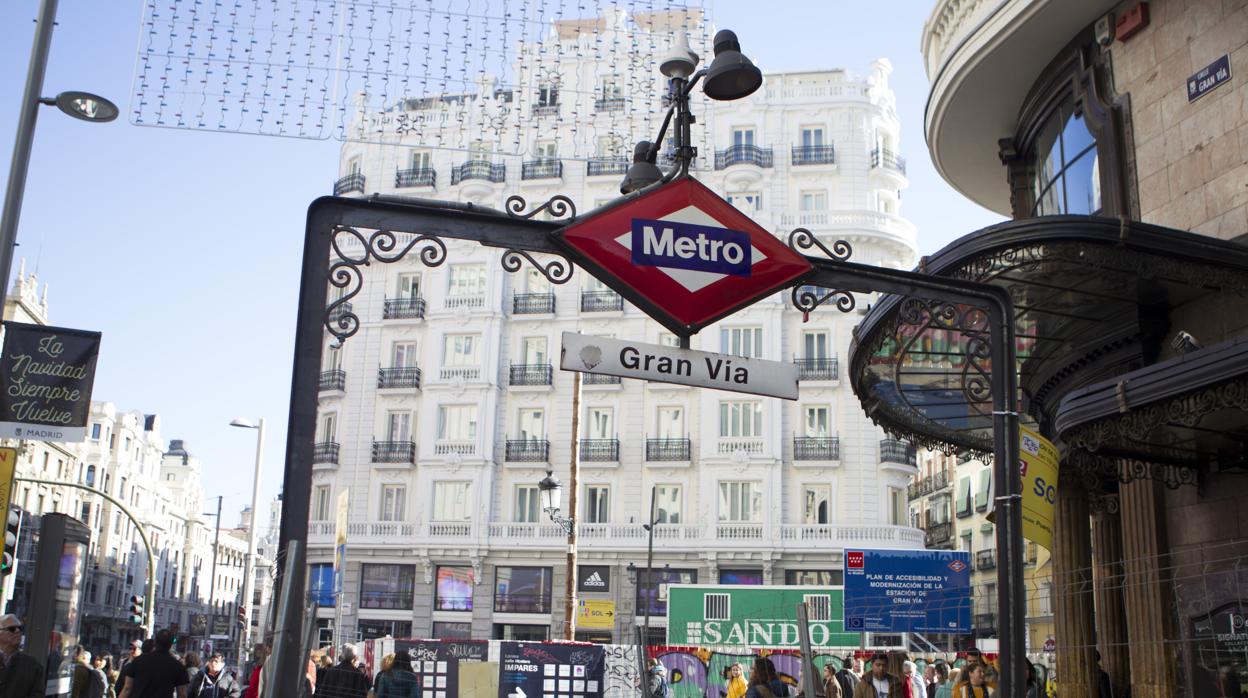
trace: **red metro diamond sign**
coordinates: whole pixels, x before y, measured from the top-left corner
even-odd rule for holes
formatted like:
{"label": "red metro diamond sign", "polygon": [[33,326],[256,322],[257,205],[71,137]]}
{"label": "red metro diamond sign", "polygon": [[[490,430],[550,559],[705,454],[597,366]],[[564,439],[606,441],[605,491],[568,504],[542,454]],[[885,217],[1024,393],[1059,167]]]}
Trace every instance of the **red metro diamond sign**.
{"label": "red metro diamond sign", "polygon": [[691,178],[680,178],[636,199],[575,222],[555,233],[563,244],[573,249],[592,273],[669,328],[690,334],[788,285],[811,269],[809,262],[701,183]]}

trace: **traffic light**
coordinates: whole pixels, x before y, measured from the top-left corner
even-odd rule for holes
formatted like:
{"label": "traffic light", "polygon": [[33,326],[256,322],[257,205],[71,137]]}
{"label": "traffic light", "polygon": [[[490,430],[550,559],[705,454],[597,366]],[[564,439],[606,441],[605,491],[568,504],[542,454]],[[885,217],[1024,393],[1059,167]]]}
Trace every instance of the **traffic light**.
{"label": "traffic light", "polygon": [[4,542],[3,556],[0,562],[0,575],[9,575],[13,570],[16,562],[18,539],[21,522],[21,516],[19,512],[10,508],[7,514]]}
{"label": "traffic light", "polygon": [[239,626],[246,627],[248,623],[248,615],[246,607],[239,605],[237,613],[237,619]]}
{"label": "traffic light", "polygon": [[144,600],[142,596],[136,594],[130,596],[130,600],[128,621],[133,624],[141,626],[144,622]]}

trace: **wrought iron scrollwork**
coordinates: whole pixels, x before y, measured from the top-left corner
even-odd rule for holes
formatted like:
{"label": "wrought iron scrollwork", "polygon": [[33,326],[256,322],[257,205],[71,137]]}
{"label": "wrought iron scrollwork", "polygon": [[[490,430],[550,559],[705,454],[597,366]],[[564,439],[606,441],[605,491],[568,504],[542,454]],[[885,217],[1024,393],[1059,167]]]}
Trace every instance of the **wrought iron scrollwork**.
{"label": "wrought iron scrollwork", "polygon": [[360,320],[349,302],[360,293],[363,283],[362,267],[367,266],[372,262],[391,263],[402,259],[415,248],[419,247],[419,257],[424,266],[437,267],[447,259],[447,246],[439,238],[427,235],[413,235],[402,241],[394,231],[379,230],[367,235],[352,227],[338,226],[332,233],[330,242],[334,257],[329,272],[330,285],[342,291],[327,307],[324,326],[340,345],[359,330]]}
{"label": "wrought iron scrollwork", "polygon": [[791,299],[794,306],[800,312],[809,313],[828,301],[835,300],[836,308],[842,312],[851,312],[856,306],[856,300],[852,292],[813,286],[794,286],[791,292]]}
{"label": "wrought iron scrollwork", "polygon": [[544,265],[525,251],[516,249],[508,249],[502,255],[501,264],[505,271],[513,273],[519,270],[522,265],[521,257],[527,261],[552,284],[564,284],[571,279],[574,267],[571,261],[562,256],[556,256]]}
{"label": "wrought iron scrollwork", "polygon": [[522,196],[512,195],[505,201],[505,208],[508,215],[515,218],[531,219],[547,210],[554,220],[570,220],[576,216],[576,210],[575,205],[569,197],[560,194],[552,197],[536,208],[526,213],[527,202]]}
{"label": "wrought iron scrollwork", "polygon": [[834,241],[830,249],[824,244],[808,229],[798,227],[790,233],[788,245],[791,249],[800,253],[804,250],[808,250],[812,248],[817,248],[832,261],[847,261],[852,255],[852,247],[848,241],[841,239]]}
{"label": "wrought iron scrollwork", "polygon": [[[924,339],[928,331],[946,332],[955,337],[959,334],[966,338],[960,358],[961,366],[952,365],[960,371],[961,390],[969,408],[982,415],[988,415],[990,410],[984,408],[992,401],[991,369],[991,341],[988,311],[976,306],[960,305],[938,300],[907,298],[898,306],[896,336],[901,346],[894,367],[896,385],[902,385],[901,371],[907,364],[905,359],[913,347]],[[915,362],[935,360],[919,358]]]}

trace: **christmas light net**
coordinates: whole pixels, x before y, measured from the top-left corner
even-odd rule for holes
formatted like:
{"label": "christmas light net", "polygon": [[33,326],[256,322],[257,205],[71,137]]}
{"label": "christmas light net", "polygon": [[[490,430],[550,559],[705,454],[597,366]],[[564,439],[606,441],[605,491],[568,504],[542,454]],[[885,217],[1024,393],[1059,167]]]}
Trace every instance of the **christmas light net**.
{"label": "christmas light net", "polygon": [[[316,139],[402,144],[492,154],[541,156],[555,137],[561,159],[627,155],[634,139],[654,136],[666,110],[666,83],[657,68],[676,36],[683,34],[705,62],[710,60],[711,27],[709,0],[678,4],[661,0],[528,0],[145,0],[129,119],[137,125]],[[695,92],[694,114],[706,112],[704,98]]]}

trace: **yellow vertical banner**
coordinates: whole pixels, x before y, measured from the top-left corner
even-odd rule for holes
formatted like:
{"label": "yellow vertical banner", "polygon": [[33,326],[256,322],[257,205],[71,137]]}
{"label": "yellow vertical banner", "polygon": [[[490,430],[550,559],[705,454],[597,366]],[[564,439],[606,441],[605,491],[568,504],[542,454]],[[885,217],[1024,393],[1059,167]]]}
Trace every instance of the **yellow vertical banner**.
{"label": "yellow vertical banner", "polygon": [[16,470],[17,449],[13,448],[0,448],[0,501],[3,505],[6,517],[12,503],[12,493]]}
{"label": "yellow vertical banner", "polygon": [[1059,457],[1057,449],[1052,443],[1036,432],[1020,426],[1020,466],[1022,485],[1022,513],[1024,537],[1052,551],[1054,507],[1059,467]]}
{"label": "yellow vertical banner", "polygon": [[335,519],[334,578],[334,594],[341,594],[344,574],[345,558],[345,548],[347,540],[349,489],[344,487],[339,493],[336,500]]}

